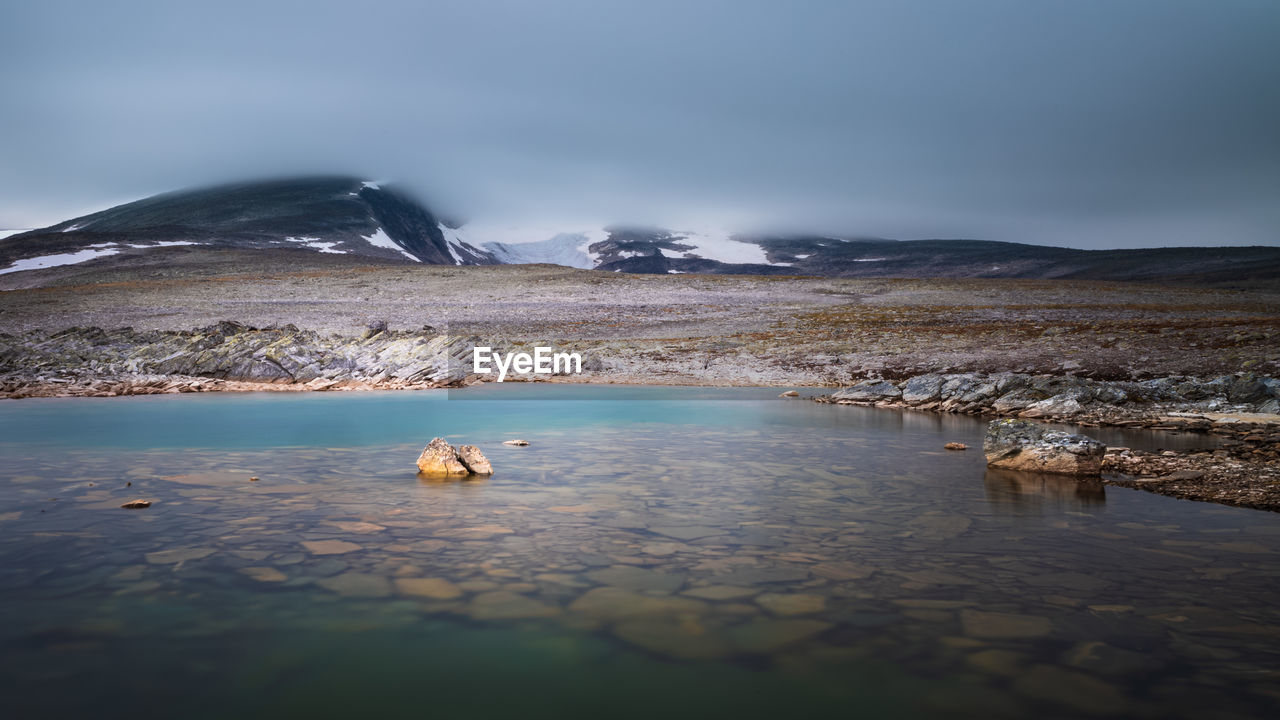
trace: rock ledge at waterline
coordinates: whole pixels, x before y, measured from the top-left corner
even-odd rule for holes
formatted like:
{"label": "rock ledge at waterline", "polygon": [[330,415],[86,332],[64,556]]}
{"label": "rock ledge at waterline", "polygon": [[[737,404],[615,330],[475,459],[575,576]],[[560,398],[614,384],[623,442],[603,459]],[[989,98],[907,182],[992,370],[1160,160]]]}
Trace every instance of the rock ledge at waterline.
{"label": "rock ledge at waterline", "polygon": [[1106,445],[1085,436],[1052,430],[1030,421],[1005,419],[990,423],[984,441],[984,451],[989,467],[1021,471],[1091,477],[1099,477],[1106,452]]}

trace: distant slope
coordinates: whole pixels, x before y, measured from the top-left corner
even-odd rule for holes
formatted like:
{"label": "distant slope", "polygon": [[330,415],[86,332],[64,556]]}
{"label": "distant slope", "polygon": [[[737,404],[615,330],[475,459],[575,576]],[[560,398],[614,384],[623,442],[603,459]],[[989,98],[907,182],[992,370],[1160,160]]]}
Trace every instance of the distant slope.
{"label": "distant slope", "polygon": [[456,231],[403,191],[350,177],[321,177],[252,182],[162,194],[0,240],[0,273],[87,261],[97,257],[140,252],[154,247],[185,246],[244,248],[289,248],[390,260],[451,265],[491,264],[496,262],[489,253],[457,239]]}
{"label": "distant slope", "polygon": [[804,237],[763,237],[753,239],[766,250],[771,261],[789,263],[796,273],[841,277],[1062,278],[1125,281],[1176,280],[1220,282],[1226,280],[1272,280],[1280,278],[1280,247],[1185,247],[1114,250],[1085,250],[1003,242],[968,240],[848,240]]}
{"label": "distant slope", "polygon": [[[756,236],[682,232],[659,229],[612,227],[598,233],[606,239],[577,246],[578,252],[592,258],[596,269],[620,272],[659,274],[696,273],[787,275],[811,275],[833,277],[972,278],[1063,278],[1120,281],[1166,281],[1220,283],[1257,281],[1270,282],[1280,279],[1280,247],[1192,247],[1115,250],[1083,250],[1014,243],[971,240],[922,240],[846,239],[816,236]],[[507,244],[499,250],[485,244],[501,260],[523,257],[522,248],[543,247],[542,243]]]}

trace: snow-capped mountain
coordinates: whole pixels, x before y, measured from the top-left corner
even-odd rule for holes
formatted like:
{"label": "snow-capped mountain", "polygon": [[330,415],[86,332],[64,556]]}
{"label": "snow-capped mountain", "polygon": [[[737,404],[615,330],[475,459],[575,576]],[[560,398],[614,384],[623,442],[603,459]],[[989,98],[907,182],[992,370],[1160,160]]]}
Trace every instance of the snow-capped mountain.
{"label": "snow-capped mountain", "polygon": [[225,249],[274,251],[271,262],[287,262],[293,252],[346,257],[356,262],[474,265],[543,263],[615,272],[659,274],[705,273],[853,277],[992,277],[1231,282],[1280,278],[1280,247],[1197,248],[1193,247],[1090,251],[1012,243],[969,240],[893,240],[794,235],[752,235],[625,226],[526,229],[444,220],[403,190],[352,177],[321,177],[254,182],[166,193],[38,229],[0,237],[0,274],[79,265],[90,271],[103,263],[126,263],[159,250],[178,253]]}
{"label": "snow-capped mountain", "polygon": [[0,273],[80,263],[106,256],[143,252],[152,248],[182,246],[227,248],[290,249],[418,263],[454,265],[495,264],[491,254],[462,240],[454,224],[442,220],[404,191],[351,177],[324,177],[254,182],[166,193],[35,230],[18,233],[0,241]]}

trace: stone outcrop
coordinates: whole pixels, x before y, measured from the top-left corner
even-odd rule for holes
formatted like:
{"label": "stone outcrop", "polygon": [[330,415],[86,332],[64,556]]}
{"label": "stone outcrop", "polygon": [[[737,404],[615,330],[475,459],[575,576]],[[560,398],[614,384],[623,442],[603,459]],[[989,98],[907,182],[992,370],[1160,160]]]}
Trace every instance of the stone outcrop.
{"label": "stone outcrop", "polygon": [[830,403],[912,408],[942,412],[996,415],[1091,424],[1112,424],[1196,430],[1207,430],[1225,415],[1251,414],[1260,416],[1247,421],[1262,424],[1280,422],[1280,418],[1263,416],[1280,413],[1280,379],[1245,375],[1208,378],[1174,377],[1127,381],[1105,381],[1069,375],[1030,375],[1014,373],[925,374],[900,381],[868,379],[816,400]]}
{"label": "stone outcrop", "polygon": [[493,471],[491,464],[479,449],[472,445],[465,445],[455,448],[442,438],[436,437],[424,448],[417,461],[418,470],[421,477],[442,479],[492,475]]}
{"label": "stone outcrop", "polygon": [[312,390],[326,390],[347,382],[384,387],[441,387],[461,384],[469,373],[472,339],[437,334],[434,330],[402,331],[372,328],[362,336],[324,335],[292,326],[257,328],[226,321],[191,331],[138,331],[131,329],[73,328],[57,332],[32,331],[18,335],[0,335],[0,396],[20,396],[24,387],[59,384],[72,388],[92,384],[95,391],[69,394],[134,394],[126,389],[155,380],[200,379],[216,385],[228,382],[296,384]]}
{"label": "stone outcrop", "polygon": [[1020,471],[1092,477],[1100,474],[1106,451],[1106,445],[1085,436],[1056,431],[1029,421],[1006,419],[993,422],[989,425],[983,447],[989,467]]}

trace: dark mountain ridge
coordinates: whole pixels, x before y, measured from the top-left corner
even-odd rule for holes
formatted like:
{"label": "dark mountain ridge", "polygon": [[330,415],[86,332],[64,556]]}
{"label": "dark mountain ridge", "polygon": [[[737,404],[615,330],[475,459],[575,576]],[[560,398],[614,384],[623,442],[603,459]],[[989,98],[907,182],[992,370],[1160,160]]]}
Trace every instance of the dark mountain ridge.
{"label": "dark mountain ridge", "polygon": [[[585,232],[565,232],[550,237],[531,235],[523,242],[485,242],[457,223],[445,221],[406,191],[345,175],[237,183],[165,193],[0,240],[0,274],[73,264],[138,262],[137,256],[161,247],[190,246],[195,249],[257,249],[331,254],[356,262],[372,261],[456,265],[512,264],[550,262],[606,271],[654,274],[689,273],[927,278],[1049,278],[1225,284],[1273,284],[1280,280],[1280,247],[1185,247],[1112,250],[1087,250],[980,240],[900,240],[789,235],[706,234],[655,228],[617,226]],[[279,262],[280,253],[271,253],[263,262]]]}
{"label": "dark mountain ridge", "polygon": [[237,183],[161,194],[0,240],[0,263],[9,264],[24,259],[92,250],[105,254],[147,249],[160,243],[245,248],[297,247],[314,251],[437,264],[493,264],[488,252],[445,238],[448,226],[405,191],[350,177],[335,176]]}

